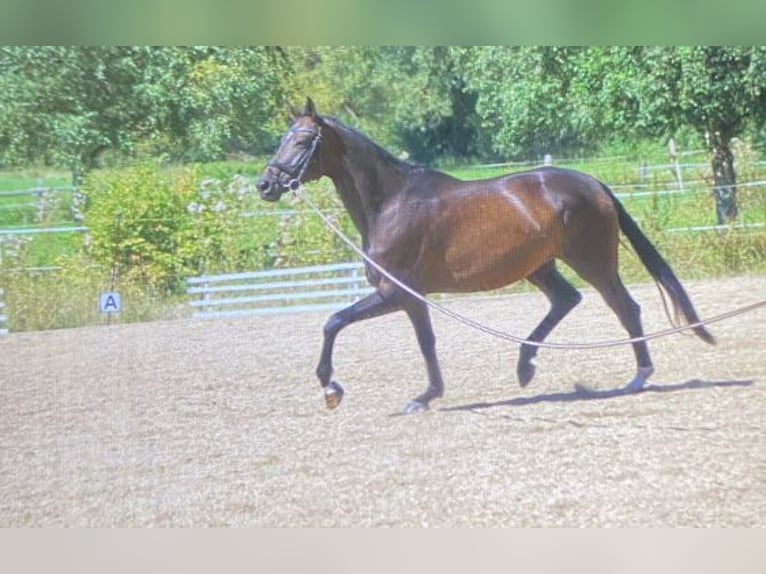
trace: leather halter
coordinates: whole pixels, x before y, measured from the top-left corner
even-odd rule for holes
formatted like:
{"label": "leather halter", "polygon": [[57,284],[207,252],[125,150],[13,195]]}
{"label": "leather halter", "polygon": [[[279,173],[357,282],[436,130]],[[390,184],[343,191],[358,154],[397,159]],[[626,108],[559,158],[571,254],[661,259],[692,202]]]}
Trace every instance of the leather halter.
{"label": "leather halter", "polygon": [[293,178],[288,182],[286,187],[293,191],[297,190],[301,186],[303,176],[305,173],[318,145],[321,140],[321,127],[318,127],[316,131],[308,128],[294,128],[288,131],[285,137],[285,142],[289,140],[294,134],[301,133],[308,133],[313,136],[310,146],[304,149],[298,157],[289,165],[273,159],[266,164]]}

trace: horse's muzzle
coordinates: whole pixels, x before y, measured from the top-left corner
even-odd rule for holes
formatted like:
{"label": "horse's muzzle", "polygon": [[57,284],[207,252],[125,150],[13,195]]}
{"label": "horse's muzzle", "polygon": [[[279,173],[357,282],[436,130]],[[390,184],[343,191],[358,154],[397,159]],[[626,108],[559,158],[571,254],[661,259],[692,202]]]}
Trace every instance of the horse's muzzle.
{"label": "horse's muzzle", "polygon": [[259,191],[261,199],[271,202],[275,202],[279,200],[286,189],[278,180],[275,180],[264,177],[258,182],[257,187]]}

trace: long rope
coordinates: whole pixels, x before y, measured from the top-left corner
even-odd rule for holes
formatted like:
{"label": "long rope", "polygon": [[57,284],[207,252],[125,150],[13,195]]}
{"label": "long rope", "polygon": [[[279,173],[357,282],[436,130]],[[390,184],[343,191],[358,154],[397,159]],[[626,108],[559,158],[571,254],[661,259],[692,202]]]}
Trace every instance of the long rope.
{"label": "long rope", "polygon": [[372,259],[337,227],[311,200],[302,184],[293,189],[296,196],[306,203],[323,222],[334,233],[353,251],[362,258],[372,267],[401,289],[429,307],[465,325],[497,338],[519,344],[524,344],[536,347],[566,350],[578,350],[607,348],[621,346],[660,338],[690,330],[696,327],[715,323],[744,314],[759,308],[766,306],[766,299],[690,324],[666,329],[638,337],[582,343],[559,343],[531,341],[481,323],[458,313],[438,303],[427,298],[401,281]]}

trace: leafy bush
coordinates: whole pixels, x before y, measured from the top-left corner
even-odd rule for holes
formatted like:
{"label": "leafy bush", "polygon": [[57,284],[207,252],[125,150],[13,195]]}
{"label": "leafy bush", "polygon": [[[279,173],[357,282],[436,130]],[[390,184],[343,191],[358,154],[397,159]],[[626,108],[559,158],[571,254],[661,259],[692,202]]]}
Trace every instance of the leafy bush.
{"label": "leafy bush", "polygon": [[180,280],[187,272],[180,240],[188,231],[190,223],[186,208],[195,195],[195,179],[193,171],[186,169],[160,170],[158,166],[148,163],[120,170],[92,171],[85,180],[82,191],[86,199],[85,223],[90,233],[90,254],[95,262],[112,271],[115,275],[148,283],[173,291],[178,289]]}
{"label": "leafy bush", "polygon": [[[251,178],[236,173],[229,175],[219,166],[190,166],[163,170],[158,164],[147,163],[118,170],[104,170],[91,173],[85,181],[83,192],[86,199],[85,222],[90,231],[88,253],[94,262],[124,280],[139,282],[177,293],[182,291],[184,280],[191,275],[320,263],[347,258],[349,253],[343,244],[329,232],[315,215],[286,198],[278,204],[265,204],[253,190]],[[355,231],[328,182],[320,184],[311,192],[315,202],[351,234]],[[223,177],[209,177],[209,172]]]}
{"label": "leafy bush", "polygon": [[251,180],[243,176],[236,174],[227,180],[208,177],[200,179],[195,199],[186,206],[187,216],[190,224],[181,237],[180,252],[186,263],[186,267],[196,273],[217,273],[248,269],[257,269],[272,266],[276,258],[274,251],[275,237],[278,232],[278,221],[275,217],[253,218],[253,197]]}

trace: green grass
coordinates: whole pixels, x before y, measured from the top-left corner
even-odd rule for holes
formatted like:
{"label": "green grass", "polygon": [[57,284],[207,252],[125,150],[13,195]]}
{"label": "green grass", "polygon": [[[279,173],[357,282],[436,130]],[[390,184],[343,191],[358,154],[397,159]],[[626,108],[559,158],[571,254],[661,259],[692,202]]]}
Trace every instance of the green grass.
{"label": "green grass", "polygon": [[[72,201],[71,176],[66,172],[41,168],[30,168],[17,171],[0,171],[0,229],[29,228],[41,228],[78,225],[73,220],[69,209]],[[82,248],[82,237],[78,234],[57,233],[19,236],[26,242],[24,266],[33,268],[55,266],[61,257],[76,255]],[[58,190],[48,197],[53,201],[48,202],[44,211],[39,208],[40,196],[34,193],[28,194],[13,194],[41,188]],[[0,242],[7,236],[0,235]]]}
{"label": "green grass", "polygon": [[64,172],[28,169],[12,172],[0,172],[0,228],[23,227],[35,226],[36,222],[37,203],[39,199],[38,195],[33,193],[27,194],[22,193],[16,194],[12,192],[23,192],[42,188],[46,189],[65,188],[66,191],[57,192],[63,202],[70,202],[71,192],[66,189],[70,186],[71,178]]}
{"label": "green grass", "polygon": [[48,169],[39,169],[30,168],[26,169],[11,171],[0,171],[0,191],[15,190],[21,190],[35,188],[41,186],[46,187],[67,186],[71,184],[71,176],[66,172],[58,170]]}

